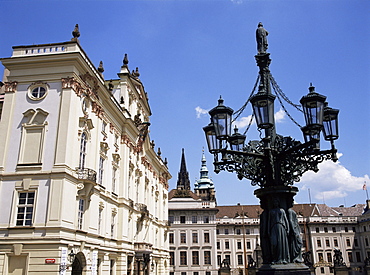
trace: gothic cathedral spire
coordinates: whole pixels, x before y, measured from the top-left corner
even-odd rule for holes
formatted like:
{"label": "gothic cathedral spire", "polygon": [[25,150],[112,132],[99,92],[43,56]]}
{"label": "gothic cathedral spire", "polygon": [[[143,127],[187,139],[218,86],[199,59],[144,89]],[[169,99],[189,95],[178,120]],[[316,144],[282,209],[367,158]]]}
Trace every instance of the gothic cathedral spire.
{"label": "gothic cathedral spire", "polygon": [[180,167],[180,170],[178,174],[177,185],[177,189],[184,190],[190,190],[190,185],[189,174],[186,167],[186,163],[185,158],[184,149],[182,149],[182,155]]}

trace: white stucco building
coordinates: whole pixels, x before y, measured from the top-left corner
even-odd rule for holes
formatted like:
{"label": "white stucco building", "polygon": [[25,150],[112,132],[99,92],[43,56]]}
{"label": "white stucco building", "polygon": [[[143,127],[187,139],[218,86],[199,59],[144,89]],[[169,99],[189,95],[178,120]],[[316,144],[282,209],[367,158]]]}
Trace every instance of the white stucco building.
{"label": "white stucco building", "polygon": [[[169,259],[167,234],[168,226],[168,181],[170,177],[165,161],[156,153],[149,137],[149,129],[151,112],[146,92],[139,77],[138,70],[129,72],[127,55],[116,80],[104,81],[102,63],[97,70],[85,53],[74,33],[74,38],[69,42],[13,47],[12,57],[0,59],[5,69],[1,91],[2,111],[0,125],[0,221],[0,274],[167,274],[169,270]],[[75,255],[74,262],[68,262],[72,251]]]}

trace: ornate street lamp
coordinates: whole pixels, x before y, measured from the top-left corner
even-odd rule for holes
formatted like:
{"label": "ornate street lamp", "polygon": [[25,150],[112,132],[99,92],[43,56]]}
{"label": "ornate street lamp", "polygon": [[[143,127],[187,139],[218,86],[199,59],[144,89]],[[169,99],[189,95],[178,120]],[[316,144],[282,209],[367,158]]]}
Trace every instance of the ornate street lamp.
{"label": "ornate street lamp", "polygon": [[[328,107],[326,101],[326,97],[316,92],[314,87],[310,85],[308,94],[300,99],[301,106],[292,103],[281,90],[270,73],[269,66],[271,62],[270,55],[267,51],[267,32],[260,23],[256,32],[258,53],[255,57],[259,71],[259,75],[251,95],[241,109],[234,113],[232,109],[223,104],[223,99],[219,99],[218,106],[210,110],[211,123],[203,129],[206,135],[209,152],[214,155],[214,171],[218,173],[223,170],[236,173],[239,179],[245,178],[251,180],[251,184],[260,186],[254,193],[260,200],[261,208],[264,210],[260,216],[260,235],[263,264],[259,271],[260,275],[286,271],[290,274],[310,274],[308,268],[303,262],[301,253],[302,242],[296,213],[292,209],[294,197],[298,191],[297,187],[293,186],[294,182],[298,182],[305,171],[318,171],[318,164],[326,160],[337,161],[337,151],[334,145],[334,140],[338,139],[338,116],[339,110]],[[301,128],[304,139],[303,143],[288,136],[283,136],[276,134],[276,127],[274,119],[274,101],[277,97],[284,111],[283,99],[303,113],[307,125],[301,126],[287,113],[290,118]],[[246,135],[238,133],[237,129],[231,134],[232,122],[236,120],[249,101],[251,104],[258,128],[264,130],[264,136],[259,140],[251,140],[245,144]],[[320,150],[320,136],[322,132],[325,140],[330,142],[331,148],[327,150]],[[258,85],[258,93],[253,93]]]}

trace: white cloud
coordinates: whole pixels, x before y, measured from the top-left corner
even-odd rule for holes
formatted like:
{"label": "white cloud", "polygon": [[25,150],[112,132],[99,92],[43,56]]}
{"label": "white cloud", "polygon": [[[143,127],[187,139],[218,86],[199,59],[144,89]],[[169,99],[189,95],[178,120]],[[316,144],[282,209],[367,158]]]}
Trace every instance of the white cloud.
{"label": "white cloud", "polygon": [[[239,129],[243,129],[247,127],[249,125],[251,117],[253,116],[250,115],[246,117],[242,117],[238,119],[238,120],[234,122],[234,125]],[[256,123],[255,122],[254,118],[252,124]]]}
{"label": "white cloud", "polygon": [[[253,117],[250,115],[248,116],[239,118],[236,122],[235,120],[234,125],[236,125],[238,129],[243,129],[247,127],[249,125],[251,117]],[[279,110],[279,111],[274,114],[275,121],[276,123],[280,123],[284,121],[286,117],[286,114],[284,110],[282,109]],[[255,124],[255,119],[253,119],[252,124]]]}
{"label": "white cloud", "polygon": [[208,110],[203,109],[199,106],[198,105],[195,109],[197,118],[199,118],[203,115],[208,114]]}
{"label": "white cloud", "polygon": [[[316,174],[312,171],[308,171],[303,175],[299,184],[302,190],[307,190],[309,187],[313,197],[314,198],[319,201],[341,198],[346,197],[349,193],[358,191],[362,189],[365,181],[369,183],[369,176],[365,175],[362,177],[358,177],[351,175],[351,172],[342,165],[341,165],[339,161],[335,163],[331,161],[325,161],[319,165],[319,170]],[[342,154],[338,154],[339,158]]]}
{"label": "white cloud", "polygon": [[286,115],[285,111],[281,108],[280,109],[278,112],[276,112],[274,116],[275,120],[276,123],[280,123],[284,121],[286,117]]}

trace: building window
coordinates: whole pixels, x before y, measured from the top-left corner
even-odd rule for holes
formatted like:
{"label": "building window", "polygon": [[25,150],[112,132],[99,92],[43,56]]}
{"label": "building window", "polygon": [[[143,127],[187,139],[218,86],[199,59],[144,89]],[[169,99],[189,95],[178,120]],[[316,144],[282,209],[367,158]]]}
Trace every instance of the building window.
{"label": "building window", "polygon": [[242,255],[237,255],[237,261],[238,265],[243,265],[243,259]]}
{"label": "building window", "polygon": [[220,242],[218,242],[216,243],[217,249],[220,249]]}
{"label": "building window", "polygon": [[84,199],[80,199],[79,201],[78,212],[78,229],[82,230],[83,224],[83,218],[85,205],[85,201]]}
{"label": "building window", "polygon": [[204,241],[205,243],[209,243],[210,241],[210,237],[208,232],[205,232],[204,235]]}
{"label": "building window", "polygon": [[107,123],[104,121],[102,121],[102,132],[105,133],[106,133],[106,129]]}
{"label": "building window", "polygon": [[239,240],[237,243],[237,249],[242,249],[242,245],[240,244],[242,244]]}
{"label": "building window", "polygon": [[231,264],[230,255],[225,255],[225,261],[230,265]]}
{"label": "building window", "polygon": [[324,274],[325,272],[325,271],[324,267],[320,267],[320,272]]}
{"label": "building window", "polygon": [[110,261],[110,275],[116,274],[115,273],[115,261],[116,260],[112,259]]}
{"label": "building window", "polygon": [[229,241],[225,241],[225,249],[230,249]]}
{"label": "building window", "polygon": [[211,252],[209,251],[204,251],[204,264],[209,265],[211,264]]}
{"label": "building window", "polygon": [[229,229],[225,229],[224,232],[225,235],[228,235],[229,233]]}
{"label": "building window", "polygon": [[180,265],[187,265],[187,252],[185,251],[180,251]]}
{"label": "building window", "polygon": [[318,253],[318,255],[319,261],[323,261],[323,253]]}
{"label": "building window", "polygon": [[180,216],[180,223],[185,223],[186,221],[186,217],[184,216]]}
{"label": "building window", "polygon": [[199,252],[197,251],[192,251],[192,264],[195,265],[199,265]]}
{"label": "building window", "polygon": [[360,252],[356,252],[356,262],[363,262],[361,260],[361,256]]}
{"label": "building window", "polygon": [[32,226],[33,212],[35,196],[35,192],[21,192],[23,193],[19,193],[19,197],[18,201],[17,212],[16,226]]}
{"label": "building window", "polygon": [[368,238],[365,238],[365,245],[368,246],[369,246]]}
{"label": "building window", "polygon": [[325,242],[327,247],[330,247],[330,243],[329,239],[326,239]]}
{"label": "building window", "polygon": [[358,244],[358,239],[356,238],[354,238],[354,246],[356,246],[357,248]]}
{"label": "building window", "polygon": [[329,253],[327,253],[327,260],[330,264],[332,261],[332,255],[329,251]]}
{"label": "building window", "polygon": [[45,85],[43,86],[31,87],[28,94],[29,98],[33,100],[40,100],[44,98],[46,96],[47,92],[47,86]]}
{"label": "building window", "polygon": [[323,246],[321,244],[321,240],[319,239],[317,239],[317,246],[319,247]]}
{"label": "building window", "polygon": [[352,252],[348,252],[348,256],[349,262],[353,262],[353,259]]}
{"label": "building window", "polygon": [[209,223],[209,216],[203,216],[203,222],[205,223]]}
{"label": "building window", "polygon": [[104,161],[105,161],[103,157],[101,156],[100,155],[99,164],[99,176],[98,183],[101,185],[103,185],[103,181],[104,165]]}
{"label": "building window", "polygon": [[221,255],[217,255],[217,262],[218,266],[221,266],[222,260],[221,259]]}
{"label": "building window", "polygon": [[169,219],[170,224],[173,224],[174,222],[174,216],[170,216],[168,217]]}
{"label": "building window", "polygon": [[24,118],[22,119],[21,140],[19,154],[19,165],[40,165],[42,162],[43,152],[47,122],[46,119],[49,113],[39,108],[35,109],[37,110],[30,109],[23,113]]}
{"label": "building window", "polygon": [[197,216],[192,216],[192,223],[197,223],[198,219],[197,220]]}
{"label": "building window", "polygon": [[115,220],[116,214],[117,213],[112,213],[111,220],[111,238],[114,238]]}
{"label": "building window", "polygon": [[193,232],[192,235],[192,242],[194,243],[198,243],[198,233],[197,232]]}
{"label": "building window", "polygon": [[348,232],[348,227],[346,227],[344,228],[345,232]]}
{"label": "building window", "polygon": [[351,245],[350,239],[348,238],[346,238],[346,243],[347,247],[350,247]]}
{"label": "building window", "polygon": [[363,231],[366,232],[366,226],[363,226]]}
{"label": "building window", "polygon": [[113,167],[112,174],[112,192],[115,193],[116,191],[116,182],[117,168],[115,167]]}
{"label": "building window", "polygon": [[187,233],[184,232],[180,233],[180,243],[186,243],[186,234]]}
{"label": "building window", "polygon": [[352,231],[355,232],[356,232],[356,227],[352,227]]}
{"label": "building window", "polygon": [[246,234],[248,234],[248,236],[251,232],[249,228],[246,229]]}
{"label": "building window", "polygon": [[324,227],[324,232],[327,233],[328,232],[328,228],[326,227]]}
{"label": "building window", "polygon": [[336,231],[336,227],[332,227],[332,232],[335,233]]}
{"label": "building window", "polygon": [[79,168],[82,169],[85,167],[86,151],[86,146],[87,140],[86,133],[82,133],[81,137],[80,146],[80,151],[79,164]]}
{"label": "building window", "polygon": [[338,247],[338,241],[335,237],[334,242],[334,246],[337,247]]}
{"label": "building window", "polygon": [[216,234],[219,235],[220,234],[219,229],[216,229]]}
{"label": "building window", "polygon": [[175,255],[174,257],[174,252],[170,252],[170,265],[173,265],[171,266],[175,265],[175,257],[174,259]]}
{"label": "building window", "polygon": [[181,275],[187,275],[187,273],[185,272],[181,272]]}
{"label": "building window", "polygon": [[250,241],[247,241],[246,245],[247,243],[247,249],[251,249],[251,245]]}
{"label": "building window", "polygon": [[239,235],[241,234],[241,230],[240,229],[236,229],[236,234]]}
{"label": "building window", "polygon": [[316,233],[319,233],[319,227],[316,227]]}
{"label": "building window", "polygon": [[193,272],[193,275],[199,275],[199,272]]}
{"label": "building window", "polygon": [[174,233],[169,233],[169,243],[172,244],[174,243]]}

